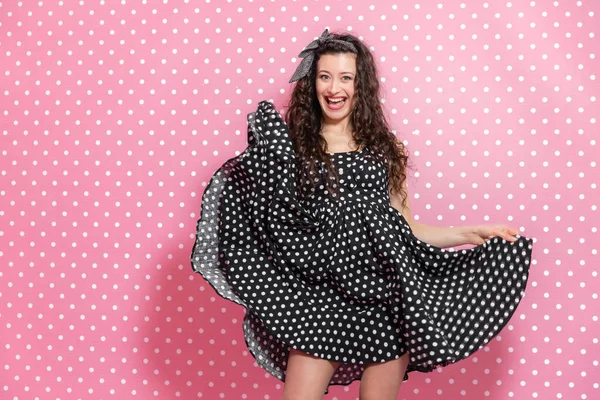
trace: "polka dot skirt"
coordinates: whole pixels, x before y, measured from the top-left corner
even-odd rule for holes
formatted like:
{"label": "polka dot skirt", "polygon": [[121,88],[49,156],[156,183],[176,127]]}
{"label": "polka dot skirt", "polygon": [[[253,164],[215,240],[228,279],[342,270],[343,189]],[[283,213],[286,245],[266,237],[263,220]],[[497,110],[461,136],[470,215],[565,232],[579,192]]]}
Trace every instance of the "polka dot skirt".
{"label": "polka dot skirt", "polygon": [[341,362],[329,384],[345,385],[360,378],[366,364],[396,359],[409,352],[410,361],[407,372],[418,371],[427,372],[470,356],[497,335],[509,320],[523,296],[527,281],[533,240],[521,236],[512,244],[498,237],[468,250],[450,251],[427,244],[414,236],[406,220],[390,203],[386,167],[371,156],[368,147],[359,151],[331,154],[332,159],[338,169],[340,190],[337,197],[328,196],[323,184],[309,197],[301,200],[296,196],[294,154],[286,125],[270,102],[261,102],[256,112],[249,114],[248,147],[242,154],[229,160],[214,174],[202,198],[202,208],[191,258],[192,267],[208,281],[219,295],[247,308],[243,327],[247,346],[259,365],[284,382],[288,353],[293,348],[324,359]]}

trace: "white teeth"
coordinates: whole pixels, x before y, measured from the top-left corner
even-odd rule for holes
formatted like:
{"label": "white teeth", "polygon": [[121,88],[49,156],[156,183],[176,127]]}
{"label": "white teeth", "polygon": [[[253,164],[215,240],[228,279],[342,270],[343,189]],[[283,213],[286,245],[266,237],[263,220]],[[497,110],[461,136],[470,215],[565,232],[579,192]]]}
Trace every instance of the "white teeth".
{"label": "white teeth", "polygon": [[328,101],[334,103],[338,103],[344,101],[344,99],[328,99]]}

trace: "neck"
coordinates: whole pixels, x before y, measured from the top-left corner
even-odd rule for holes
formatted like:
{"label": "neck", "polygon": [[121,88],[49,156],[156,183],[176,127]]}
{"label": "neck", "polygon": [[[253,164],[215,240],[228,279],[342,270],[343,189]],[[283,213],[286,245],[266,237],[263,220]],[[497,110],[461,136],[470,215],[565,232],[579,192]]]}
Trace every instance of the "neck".
{"label": "neck", "polygon": [[347,136],[352,136],[353,128],[349,118],[344,119],[339,121],[322,120],[321,124],[321,128],[322,132],[327,132],[334,135]]}

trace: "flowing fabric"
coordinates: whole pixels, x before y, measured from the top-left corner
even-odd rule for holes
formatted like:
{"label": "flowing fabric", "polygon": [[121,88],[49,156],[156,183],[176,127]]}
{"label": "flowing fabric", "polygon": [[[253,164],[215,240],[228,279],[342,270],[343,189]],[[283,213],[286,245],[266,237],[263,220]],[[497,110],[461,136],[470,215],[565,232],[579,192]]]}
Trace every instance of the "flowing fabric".
{"label": "flowing fabric", "polygon": [[260,102],[257,111],[248,115],[248,146],[244,152],[228,161],[214,173],[202,197],[202,207],[191,257],[192,269],[203,276],[221,297],[246,307],[243,328],[246,344],[259,365],[278,379],[285,381],[287,357],[291,348],[325,359],[342,363],[330,380],[330,385],[346,385],[361,377],[366,364],[385,362],[409,354],[407,374],[413,371],[428,372],[468,357],[489,342],[508,322],[523,297],[528,277],[533,240],[519,235],[514,243],[497,237],[470,249],[452,251],[433,246],[418,239],[400,212],[390,205],[387,168],[367,149],[330,155],[340,175],[338,196],[329,196],[322,179],[315,192],[306,198],[297,196],[295,157],[287,126],[270,102]]}

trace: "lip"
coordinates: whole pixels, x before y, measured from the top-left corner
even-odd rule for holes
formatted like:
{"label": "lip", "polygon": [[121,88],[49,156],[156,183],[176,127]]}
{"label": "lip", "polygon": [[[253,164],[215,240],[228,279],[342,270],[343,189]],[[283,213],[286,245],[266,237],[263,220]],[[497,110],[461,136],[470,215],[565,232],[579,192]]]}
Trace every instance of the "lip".
{"label": "lip", "polygon": [[[329,97],[325,96],[324,98],[328,109],[332,111],[336,111],[342,109],[345,105],[347,98],[342,96],[337,96]],[[336,99],[341,99],[341,101],[337,102],[330,102],[331,99],[338,100]]]}

